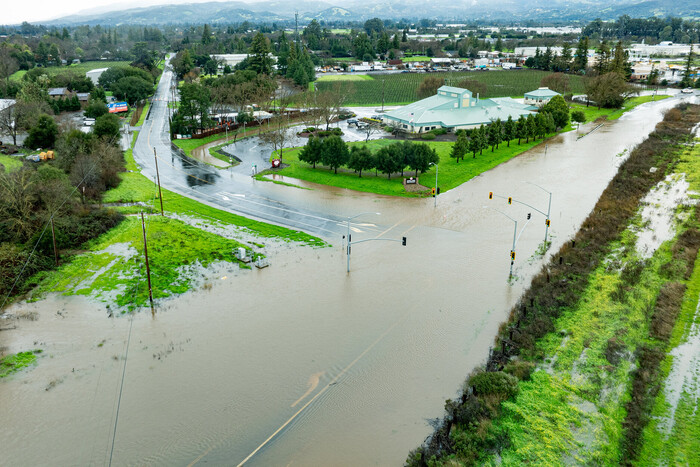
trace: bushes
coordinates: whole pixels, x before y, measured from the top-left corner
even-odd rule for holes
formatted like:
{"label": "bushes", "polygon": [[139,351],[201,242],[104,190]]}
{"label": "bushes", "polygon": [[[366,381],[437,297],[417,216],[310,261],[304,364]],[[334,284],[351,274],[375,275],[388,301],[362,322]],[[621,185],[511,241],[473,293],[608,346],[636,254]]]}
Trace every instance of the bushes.
{"label": "bushes", "polygon": [[518,380],[513,376],[501,371],[496,372],[480,372],[474,375],[469,379],[469,383],[473,388],[475,396],[495,396],[501,400],[505,400],[515,396],[518,392]]}
{"label": "bushes", "polygon": [[426,140],[432,140],[436,139],[436,135],[432,133],[425,133],[421,134],[421,139]]}

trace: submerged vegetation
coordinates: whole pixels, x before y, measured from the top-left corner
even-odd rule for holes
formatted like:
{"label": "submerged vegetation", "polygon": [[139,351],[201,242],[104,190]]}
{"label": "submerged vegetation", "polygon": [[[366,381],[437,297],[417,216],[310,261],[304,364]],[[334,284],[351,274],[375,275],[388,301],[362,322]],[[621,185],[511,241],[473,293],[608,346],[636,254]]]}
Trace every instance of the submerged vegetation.
{"label": "submerged vegetation", "polygon": [[20,352],[15,354],[11,354],[0,358],[0,378],[4,378],[36,363],[37,355],[42,353],[42,350],[38,349],[39,350]]}
{"label": "submerged vegetation", "polygon": [[[478,370],[466,380],[461,399],[447,402],[445,419],[427,443],[409,455],[409,465],[459,464],[583,464],[612,465],[634,461],[642,450],[642,435],[664,366],[660,367],[688,277],[697,255],[700,220],[695,209],[680,207],[684,222],[675,241],[665,243],[649,258],[640,257],[635,248],[635,233],[627,227],[635,221],[640,199],[668,173],[680,155],[679,144],[687,141],[690,129],[700,120],[700,107],[684,105],[669,111],[650,137],[630,154],[573,240],[565,245],[539,273],[499,331],[496,349],[492,352],[484,369]],[[485,390],[478,388],[485,373],[502,382]],[[510,388],[494,390],[510,381]],[[697,304],[697,295],[690,299]]]}

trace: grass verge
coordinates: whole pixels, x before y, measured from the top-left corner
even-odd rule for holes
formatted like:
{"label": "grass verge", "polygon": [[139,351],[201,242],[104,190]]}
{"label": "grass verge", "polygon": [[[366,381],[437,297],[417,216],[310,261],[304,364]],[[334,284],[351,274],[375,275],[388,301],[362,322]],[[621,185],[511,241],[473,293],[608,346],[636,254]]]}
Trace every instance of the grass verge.
{"label": "grass verge", "polygon": [[8,172],[14,170],[16,170],[22,167],[24,155],[20,156],[16,156],[0,155],[0,164],[2,164]]}
{"label": "grass verge", "polygon": [[[604,117],[608,120],[615,120],[619,118],[625,113],[642,104],[652,101],[652,96],[639,96],[627,100],[620,109],[615,109],[599,108],[592,106],[587,106],[583,104],[571,103],[569,105],[571,112],[578,110],[583,111],[586,118],[586,122],[593,122],[600,118]],[[656,95],[653,100],[657,101],[671,97],[667,95]],[[574,123],[570,122],[565,129],[566,132],[576,128]]]}

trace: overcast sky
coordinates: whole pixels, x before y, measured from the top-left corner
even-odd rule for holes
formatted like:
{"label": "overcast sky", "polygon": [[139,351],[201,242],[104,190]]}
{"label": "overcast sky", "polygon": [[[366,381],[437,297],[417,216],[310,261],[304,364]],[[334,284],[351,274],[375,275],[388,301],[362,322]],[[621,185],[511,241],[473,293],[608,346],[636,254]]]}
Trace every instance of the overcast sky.
{"label": "overcast sky", "polygon": [[[121,1],[107,0],[3,0],[3,4],[0,10],[0,24],[18,24],[24,21],[31,22],[36,22],[48,20],[83,12],[100,9],[94,13],[147,6],[158,4],[193,3],[218,0],[128,0]],[[251,3],[256,0],[238,0]]]}

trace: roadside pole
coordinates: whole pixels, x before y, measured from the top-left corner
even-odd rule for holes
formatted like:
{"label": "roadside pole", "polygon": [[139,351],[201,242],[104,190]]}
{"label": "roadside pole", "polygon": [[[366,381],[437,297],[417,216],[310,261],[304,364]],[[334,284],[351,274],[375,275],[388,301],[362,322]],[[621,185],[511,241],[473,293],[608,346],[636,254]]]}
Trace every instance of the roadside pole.
{"label": "roadside pole", "polygon": [[145,261],[147,273],[147,278],[149,298],[152,314],[155,314],[155,312],[153,300],[150,270],[147,249],[147,243],[144,216],[143,211],[141,212],[144,249]]}
{"label": "roadside pole", "polygon": [[158,185],[159,195],[161,210],[161,216],[164,216],[163,203],[162,194],[159,176],[158,163],[157,158],[156,149],[154,146],[154,153],[155,165],[157,176],[157,181]]}

